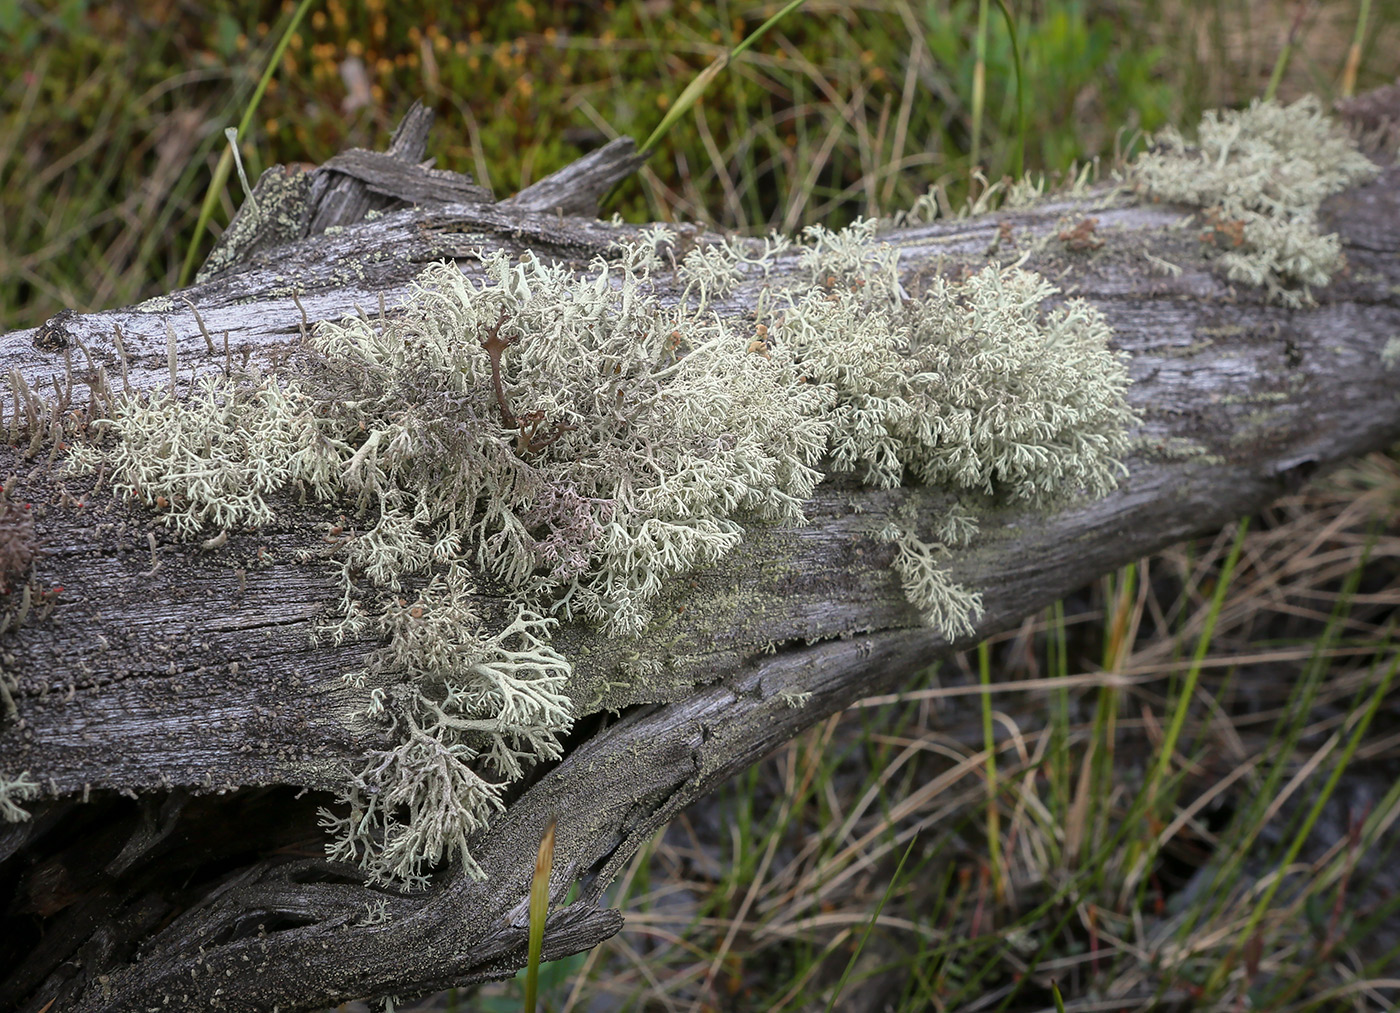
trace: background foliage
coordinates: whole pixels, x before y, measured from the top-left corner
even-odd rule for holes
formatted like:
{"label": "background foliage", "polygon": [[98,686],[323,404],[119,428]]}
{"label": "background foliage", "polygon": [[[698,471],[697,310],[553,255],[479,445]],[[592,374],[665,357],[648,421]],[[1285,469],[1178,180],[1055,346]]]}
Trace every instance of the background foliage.
{"label": "background foliage", "polygon": [[[34,325],[61,308],[89,309],[127,303],[172,286],[227,127],[236,123],[295,5],[62,0],[0,8],[0,329]],[[292,37],[241,147],[251,179],[269,164],[322,161],[348,146],[380,147],[409,103],[422,96],[440,114],[429,152],[441,167],[470,172],[503,198],[619,133],[645,139],[690,78],[753,31],[778,4],[671,0],[411,5],[318,1]],[[978,4],[967,0],[810,2],[719,76],[696,109],[668,132],[645,172],[619,189],[608,208],[636,221],[682,218],[753,231],[821,222],[835,228],[862,214],[908,206],[935,181],[948,185],[955,199],[968,188]],[[1054,173],[1111,152],[1124,132],[1194,122],[1206,106],[1236,104],[1262,92],[1297,9],[1276,0],[1201,4],[1143,0],[1103,2],[1013,4],[1027,100],[1026,166]],[[1359,15],[1352,3],[1306,4],[1281,97],[1314,90],[1330,98]],[[984,34],[986,99],[977,161],[992,180],[1009,170],[1017,123],[1011,39],[1002,18],[993,16]],[[1400,2],[1380,0],[1369,16],[1358,88],[1384,83],[1400,72]],[[215,225],[228,220],[241,196],[235,180],[223,195]]]}
{"label": "background foliage", "polygon": [[[615,891],[629,928],[601,949],[545,968],[541,995],[553,1009],[1044,1009],[1057,980],[1071,1009],[1379,1009],[1396,1000],[1400,945],[1394,822],[1400,815],[1400,708],[1394,691],[1400,467],[1377,455],[1232,530],[1128,567],[909,688],[830,719],[673,823],[635,862]],[[0,6],[0,331],[36,324],[58,310],[120,306],[173,287],[228,126],[237,122],[295,5],[58,0]],[[906,206],[936,182],[958,197],[1010,170],[1018,130],[1011,37],[995,6],[966,0],[809,2],[728,68],[605,209],[635,221],[684,218],[747,231],[829,224]],[[438,166],[470,172],[503,197],[619,133],[645,139],[692,77],[754,30],[780,4],[659,0],[416,5],[323,0],[293,35],[240,149],[251,176],[277,162],[319,162],[348,146],[381,147],[406,106],[421,96],[440,114],[430,150]],[[1026,168],[1053,174],[1113,153],[1130,135],[1262,94],[1284,46],[1292,53],[1278,95],[1335,97],[1353,37],[1361,44],[1357,90],[1392,81],[1400,69],[1400,1],[1299,3],[1270,0],[1011,3],[1027,97]],[[519,992],[511,982],[466,996],[435,996],[424,1008],[520,1009]],[[240,200],[236,181],[219,198],[214,234]],[[978,52],[984,56],[985,112],[973,116]]]}

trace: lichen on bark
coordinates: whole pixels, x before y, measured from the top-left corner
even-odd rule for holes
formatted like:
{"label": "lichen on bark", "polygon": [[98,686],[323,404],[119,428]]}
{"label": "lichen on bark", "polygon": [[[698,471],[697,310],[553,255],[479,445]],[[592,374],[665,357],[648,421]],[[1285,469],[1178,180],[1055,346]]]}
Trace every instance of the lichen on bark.
{"label": "lichen on bark", "polygon": [[1320,204],[1328,197],[1375,175],[1379,168],[1360,153],[1346,131],[1325,114],[1320,100],[1309,94],[1289,106],[1256,98],[1246,110],[1211,110],[1201,119],[1196,145],[1190,145],[1175,128],[1166,128],[1152,137],[1152,147],[1131,166],[1130,177],[1137,189],[1148,198],[1192,204],[1205,209],[1201,241],[1210,249],[1231,280],[1265,288],[1270,298],[1295,309],[1313,303],[1311,288],[1325,286],[1344,263],[1338,236],[1321,232],[1316,221]]}
{"label": "lichen on bark", "polygon": [[[654,230],[580,272],[527,255],[482,254],[486,280],[473,283],[452,263],[428,267],[402,311],[380,321],[359,317],[315,327],[296,372],[207,377],[184,402],[163,394],[119,395],[103,443],[75,446],[69,467],[106,473],[116,491],[159,510],[162,522],[187,537],[269,522],[278,491],[297,490],[346,513],[303,558],[331,566],[339,591],[317,635],[380,643],[346,680],[363,694],[362,715],[392,739],[347,773],[340,807],[323,813],[333,858],[359,863],[373,879],[414,887],[448,854],[479,875],[467,841],[499,809],[502,790],[535,762],[555,758],[578,707],[564,695],[571,664],[549,645],[556,622],[588,622],[600,637],[630,638],[648,627],[655,598],[675,575],[710,565],[740,544],[750,523],[797,525],[825,466],[889,488],[909,479],[1043,506],[1113,486],[1127,442],[1126,369],[1097,310],[1079,300],[1043,310],[1056,291],[1040,276],[994,266],[961,281],[939,279],[917,300],[901,287],[896,253],[863,221],[840,233],[810,229],[801,252],[802,281],[769,294],[758,319],[716,313],[712,302],[739,281],[765,276],[789,243],[777,236],[758,246],[732,242],[692,250],[680,269],[681,299],[662,299],[656,277],[665,230]],[[973,537],[976,522],[961,514],[928,522],[908,518],[889,537],[901,548],[894,562],[912,604],[949,639],[969,633],[977,599],[935,566],[944,546]],[[505,604],[503,616],[477,609],[483,587]]]}

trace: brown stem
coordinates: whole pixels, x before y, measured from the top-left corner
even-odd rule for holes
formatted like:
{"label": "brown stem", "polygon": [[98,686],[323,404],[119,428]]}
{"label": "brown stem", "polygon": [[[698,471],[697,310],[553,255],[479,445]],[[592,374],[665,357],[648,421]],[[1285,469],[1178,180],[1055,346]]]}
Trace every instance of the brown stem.
{"label": "brown stem", "polygon": [[507,318],[506,313],[503,309],[495,324],[488,328],[487,335],[481,338],[481,343],[490,360],[494,389],[504,429],[517,429],[519,424],[510,408],[501,375],[501,356],[505,348],[519,340],[519,336],[509,339],[500,338],[499,333]]}

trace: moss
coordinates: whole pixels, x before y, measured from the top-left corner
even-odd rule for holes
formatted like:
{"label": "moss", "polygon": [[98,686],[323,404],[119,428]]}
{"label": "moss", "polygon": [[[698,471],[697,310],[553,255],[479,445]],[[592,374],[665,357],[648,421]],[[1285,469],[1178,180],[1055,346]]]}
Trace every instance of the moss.
{"label": "moss", "polygon": [[175,309],[175,302],[169,295],[160,295],[145,300],[134,307],[135,312],[142,313],[162,313],[169,312]]}
{"label": "moss", "polygon": [[1201,237],[1231,280],[1265,288],[1271,299],[1294,308],[1312,303],[1311,287],[1326,285],[1343,264],[1339,237],[1321,234],[1317,226],[1318,209],[1325,198],[1374,176],[1378,168],[1359,152],[1345,131],[1326,116],[1318,99],[1310,95],[1289,106],[1256,99],[1246,111],[1208,111],[1199,126],[1197,146],[1189,146],[1180,134],[1170,127],[1154,136],[1152,149],[1134,163],[1130,176],[1139,191],[1150,198],[1192,204],[1207,209]]}
{"label": "moss", "polygon": [[[534,762],[555,758],[579,706],[566,695],[572,665],[550,645],[556,622],[588,622],[596,639],[650,636],[613,680],[593,689],[588,706],[660,679],[666,665],[685,667],[683,644],[668,652],[657,604],[686,593],[673,578],[711,565],[740,544],[751,523],[801,525],[823,462],[885,488],[911,478],[983,497],[1042,506],[1114,485],[1132,414],[1125,405],[1126,371],[1100,314],[1081,300],[1041,312],[1056,290],[1036,274],[994,266],[958,284],[939,279],[917,300],[901,288],[896,253],[866,221],[840,233],[810,228],[800,256],[804,279],[765,298],[758,320],[719,316],[710,306],[738,283],[764,278],[788,239],[696,247],[683,259],[679,302],[661,300],[651,277],[671,236],[657,228],[582,274],[527,256],[482,255],[487,281],[473,284],[452,264],[429,267],[399,316],[317,325],[295,376],[256,373],[203,379],[186,402],[149,394],[117,397],[107,444],[74,448],[74,470],[105,469],[116,491],[158,509],[163,523],[189,539],[270,522],[276,492],[292,489],[348,512],[304,558],[331,564],[340,592],[318,635],[334,641],[370,637],[381,644],[347,680],[364,695],[363,719],[390,731],[395,742],[347,773],[340,809],[323,813],[333,858],[357,862],[376,879],[415,886],[448,854],[480,875],[465,842],[501,805],[501,792]],[[931,540],[916,536],[916,516],[894,531],[897,568],[911,601],[948,637],[968,633],[979,600],[937,569],[943,546],[968,542],[976,522],[956,510],[933,522]],[[705,589],[702,578],[693,599],[718,617],[763,614],[739,589]],[[478,614],[483,588],[504,604],[499,613]]]}
{"label": "moss", "polygon": [[1185,437],[1169,436],[1164,438],[1146,437],[1138,437],[1133,440],[1133,449],[1136,454],[1153,457],[1160,460],[1175,461],[1195,459],[1203,462],[1208,460],[1218,463],[1222,460],[1211,455],[1207,447],[1195,440]]}

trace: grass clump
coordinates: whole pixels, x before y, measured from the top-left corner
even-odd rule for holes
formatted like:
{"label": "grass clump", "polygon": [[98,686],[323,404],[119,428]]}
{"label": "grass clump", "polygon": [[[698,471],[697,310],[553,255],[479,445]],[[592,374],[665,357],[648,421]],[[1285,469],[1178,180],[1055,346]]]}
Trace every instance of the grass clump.
{"label": "grass clump", "polygon": [[[253,180],[269,165],[324,161],[348,147],[378,148],[410,102],[421,97],[440,117],[428,153],[440,168],[469,171],[501,197],[517,191],[615,135],[645,139],[678,103],[686,82],[747,39],[780,5],[727,6],[690,1],[557,6],[535,3],[413,8],[325,1],[288,33],[298,4],[259,9],[218,0],[198,9],[172,6],[158,19],[126,18],[121,8],[64,0],[0,17],[0,45],[16,57],[0,91],[0,330],[36,325],[64,307],[85,310],[132,303],[173,288],[196,232],[209,181],[227,157],[223,131],[247,115],[262,72],[275,69],[238,144]],[[960,204],[978,166],[991,181],[1016,170],[1016,149],[1024,135],[1026,170],[1054,173],[1114,151],[1115,130],[1193,121],[1204,108],[1250,94],[1274,58],[1258,11],[1074,3],[1016,10],[1014,36],[996,16],[979,32],[978,5],[964,0],[923,5],[879,0],[856,7],[798,9],[727,66],[690,113],[673,122],[641,177],[622,184],[608,208],[635,222],[686,219],[753,233],[823,223],[835,228],[911,203],[933,183],[943,183]],[[1342,17],[1343,8],[1318,11],[1319,31],[1303,35],[1285,93],[1327,89],[1326,62],[1347,43],[1329,38],[1326,23]],[[1359,87],[1395,77],[1395,0],[1383,0],[1375,12]],[[237,205],[238,185],[219,191],[210,226],[216,234]],[[985,100],[976,117],[967,98],[980,63]],[[1243,35],[1224,58],[1199,52],[1213,40]],[[1026,96],[1024,127],[1012,92],[1018,79]],[[978,156],[969,153],[974,122],[981,134]]]}
{"label": "grass clump", "polygon": [[580,1009],[601,994],[635,1004],[713,1002],[773,1010],[820,1010],[832,1002],[901,1011],[1045,1010],[1060,990],[1069,1009],[1379,1009],[1394,1003],[1397,901],[1394,874],[1400,799],[1396,770],[1396,538],[1376,525],[1394,512],[1396,472],[1388,458],[1374,457],[1337,481],[1285,501],[1263,518],[1134,564],[894,693],[824,722],[673,822],[620,882],[628,927],[586,961],[564,1008]]}

